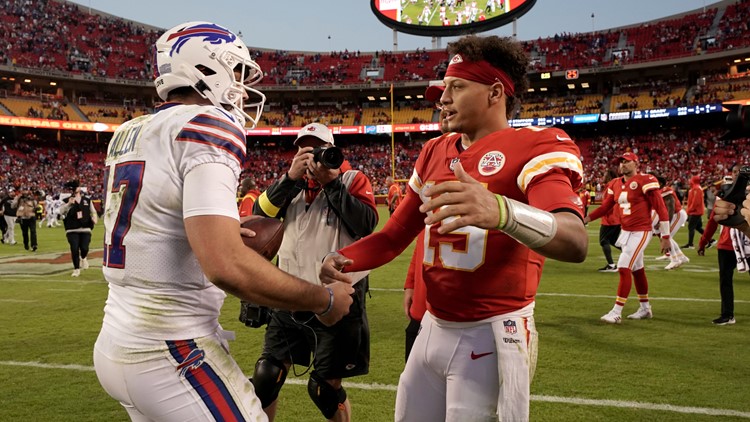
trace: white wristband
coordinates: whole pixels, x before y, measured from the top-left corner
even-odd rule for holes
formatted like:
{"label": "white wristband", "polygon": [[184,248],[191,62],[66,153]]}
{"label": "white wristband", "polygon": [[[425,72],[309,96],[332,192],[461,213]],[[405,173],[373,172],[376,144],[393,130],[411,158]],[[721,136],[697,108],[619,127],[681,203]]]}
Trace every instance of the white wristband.
{"label": "white wristband", "polygon": [[660,235],[662,238],[666,238],[670,237],[670,223],[667,221],[660,221],[659,224],[659,229]]}
{"label": "white wristband", "polygon": [[507,221],[502,229],[502,231],[521,243],[532,249],[538,248],[544,246],[552,240],[556,234],[557,230],[557,223],[553,214],[509,198],[503,197],[507,211]]}

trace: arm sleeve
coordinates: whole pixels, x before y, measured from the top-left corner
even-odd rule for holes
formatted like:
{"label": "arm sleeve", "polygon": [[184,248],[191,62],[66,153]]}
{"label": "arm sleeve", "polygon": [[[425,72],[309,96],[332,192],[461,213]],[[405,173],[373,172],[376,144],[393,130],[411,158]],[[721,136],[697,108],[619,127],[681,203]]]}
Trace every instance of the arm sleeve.
{"label": "arm sleeve", "polygon": [[606,195],[601,206],[589,214],[589,220],[593,221],[607,214],[615,205],[614,198],[612,195]]}
{"label": "arm sleeve", "polygon": [[420,200],[416,193],[409,190],[403,203],[396,210],[381,231],[370,235],[338,251],[342,255],[353,260],[353,264],[345,268],[346,273],[376,268],[389,262],[399,255],[425,227],[424,222],[425,215],[419,211]]}
{"label": "arm sleeve", "polygon": [[582,220],[583,210],[580,197],[573,189],[570,178],[565,172],[554,169],[543,175],[535,177],[527,189],[527,196],[529,205],[550,212],[568,211],[576,215]]}
{"label": "arm sleeve", "polygon": [[292,199],[296,197],[304,188],[304,177],[298,181],[291,180],[286,173],[280,179],[275,182],[265,191],[258,197],[253,207],[253,214],[267,217],[278,218],[283,217],[285,208],[288,206]]}
{"label": "arm sleeve", "polygon": [[378,219],[375,202],[370,181],[363,173],[358,171],[348,190],[338,177],[327,184],[323,188],[329,205],[341,220],[349,235],[355,238],[360,238],[371,234],[377,225]]}
{"label": "arm sleeve", "polygon": [[404,289],[414,289],[415,285],[415,275],[416,265],[420,265],[417,262],[417,257],[418,255],[416,248],[412,256],[409,267],[408,268],[407,275],[405,280]]}
{"label": "arm sleeve", "polygon": [[699,249],[705,249],[706,246],[711,238],[712,238],[718,227],[718,223],[714,219],[714,211],[712,210],[708,219],[705,226],[704,231],[699,241]]}
{"label": "arm sleeve", "polygon": [[668,213],[662,197],[657,188],[647,191],[646,196],[650,204],[652,209],[656,211],[656,212],[659,217],[659,221],[669,221]]}

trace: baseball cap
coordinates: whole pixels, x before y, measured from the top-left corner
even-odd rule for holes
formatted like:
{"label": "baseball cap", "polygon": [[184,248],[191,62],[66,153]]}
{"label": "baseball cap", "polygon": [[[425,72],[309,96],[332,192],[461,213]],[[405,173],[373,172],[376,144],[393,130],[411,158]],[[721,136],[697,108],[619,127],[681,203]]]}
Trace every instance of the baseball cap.
{"label": "baseball cap", "polygon": [[440,99],[445,89],[445,85],[431,85],[427,87],[424,95],[426,100],[432,102],[438,102]]}
{"label": "baseball cap", "polygon": [[622,160],[623,159],[629,161],[633,161],[637,162],[639,161],[637,155],[631,152],[626,152],[621,155]]}
{"label": "baseball cap", "polygon": [[296,140],[294,141],[294,145],[298,145],[299,140],[306,136],[312,136],[332,145],[334,145],[334,140],[333,135],[330,129],[326,126],[322,124],[318,123],[310,123],[301,129],[298,133]]}

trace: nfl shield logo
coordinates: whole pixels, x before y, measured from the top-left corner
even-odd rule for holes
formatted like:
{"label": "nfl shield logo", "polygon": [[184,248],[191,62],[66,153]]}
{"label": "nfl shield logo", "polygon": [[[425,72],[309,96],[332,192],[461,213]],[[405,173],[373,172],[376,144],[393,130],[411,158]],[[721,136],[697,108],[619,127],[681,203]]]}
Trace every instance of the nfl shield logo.
{"label": "nfl shield logo", "polygon": [[516,322],[512,320],[505,320],[507,321],[503,321],[504,329],[506,333],[513,335],[517,333],[517,329]]}

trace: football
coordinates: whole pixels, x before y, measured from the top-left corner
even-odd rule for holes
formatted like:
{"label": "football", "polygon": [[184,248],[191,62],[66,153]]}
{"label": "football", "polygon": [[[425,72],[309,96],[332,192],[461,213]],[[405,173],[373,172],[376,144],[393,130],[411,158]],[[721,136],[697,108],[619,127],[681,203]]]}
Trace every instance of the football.
{"label": "football", "polygon": [[256,233],[256,237],[248,237],[242,236],[242,240],[244,244],[269,260],[272,260],[276,255],[282,243],[284,230],[284,226],[282,221],[274,218],[264,217],[250,219],[241,224],[242,227],[252,230]]}

